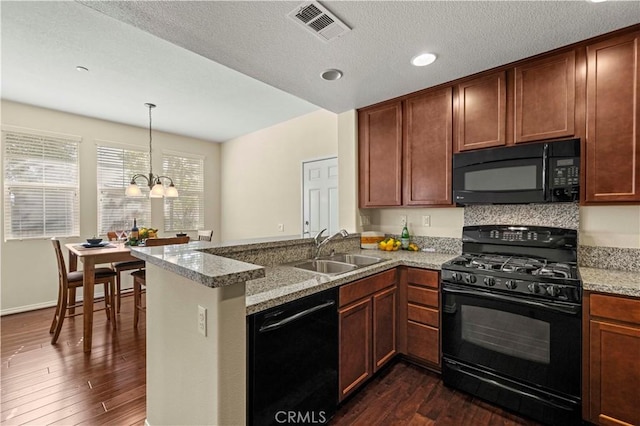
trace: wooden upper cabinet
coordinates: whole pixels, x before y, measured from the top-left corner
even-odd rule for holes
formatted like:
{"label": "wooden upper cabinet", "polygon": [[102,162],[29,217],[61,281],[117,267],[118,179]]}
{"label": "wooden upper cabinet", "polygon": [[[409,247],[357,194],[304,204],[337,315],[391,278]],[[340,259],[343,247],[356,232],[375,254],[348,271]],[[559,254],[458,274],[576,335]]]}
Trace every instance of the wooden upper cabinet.
{"label": "wooden upper cabinet", "polygon": [[515,77],[515,117],[514,130],[516,143],[571,136],[575,134],[575,54],[573,50],[565,53],[529,62],[516,67],[514,71]]}
{"label": "wooden upper cabinet", "polygon": [[453,126],[452,121],[453,108],[452,99],[452,87],[443,89],[429,92],[405,100],[404,107],[403,133],[404,137],[403,154],[404,190],[403,204],[408,205],[452,205],[451,191],[452,139]]}
{"label": "wooden upper cabinet", "polygon": [[475,149],[506,145],[506,73],[502,71],[457,84],[458,107],[457,122],[457,141],[456,152]]}
{"label": "wooden upper cabinet", "polygon": [[365,109],[359,111],[359,179],[360,207],[371,207],[398,206],[402,204],[402,171],[402,110],[401,101],[387,104]]}
{"label": "wooden upper cabinet", "polygon": [[636,32],[587,46],[587,123],[586,146],[586,202],[609,202],[640,201],[640,144],[639,140],[640,128],[640,52],[638,46],[640,33]]}

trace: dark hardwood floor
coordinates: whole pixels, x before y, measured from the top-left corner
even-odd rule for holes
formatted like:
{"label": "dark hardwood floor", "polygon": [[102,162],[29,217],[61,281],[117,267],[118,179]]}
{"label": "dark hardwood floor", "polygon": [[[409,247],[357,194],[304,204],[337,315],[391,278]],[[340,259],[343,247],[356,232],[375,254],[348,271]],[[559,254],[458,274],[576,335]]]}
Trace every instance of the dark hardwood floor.
{"label": "dark hardwood floor", "polygon": [[91,354],[84,354],[82,340],[83,317],[66,318],[57,345],[50,345],[49,329],[53,316],[53,308],[1,317],[1,367],[0,423],[4,426],[21,424],[38,425],[54,424],[61,425],[85,424],[90,425],[143,425],[146,417],[145,322],[142,318],[137,329],[133,329],[133,310],[132,297],[124,297],[121,313],[117,317],[118,330],[114,332],[103,311],[94,313],[93,348]]}
{"label": "dark hardwood floor", "polygon": [[[143,315],[137,329],[133,329],[133,312],[132,297],[124,297],[122,309],[118,317],[118,330],[113,332],[103,312],[96,312],[93,335],[93,351],[84,355],[82,348],[82,316],[65,320],[57,345],[51,345],[48,332],[53,314],[53,308],[1,317],[1,361],[0,424],[5,425],[76,425],[143,425],[146,418],[145,324]],[[352,398],[343,404],[330,425],[438,425],[445,426],[478,425],[523,425],[532,426],[536,423],[520,418],[467,395],[444,387],[437,375],[400,360],[385,370]]]}
{"label": "dark hardwood floor", "polygon": [[382,425],[387,426],[398,425],[479,426],[512,426],[516,425],[537,426],[536,422],[522,418],[462,392],[445,387],[438,375],[422,368],[404,361],[397,361],[374,378],[363,389],[342,405],[330,423],[331,426],[355,425]]}

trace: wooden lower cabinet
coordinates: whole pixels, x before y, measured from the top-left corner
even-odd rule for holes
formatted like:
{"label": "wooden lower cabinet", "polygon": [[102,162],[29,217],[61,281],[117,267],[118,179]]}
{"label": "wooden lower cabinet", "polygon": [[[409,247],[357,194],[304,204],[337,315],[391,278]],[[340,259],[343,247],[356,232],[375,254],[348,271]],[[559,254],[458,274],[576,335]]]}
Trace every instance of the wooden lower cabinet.
{"label": "wooden lower cabinet", "polygon": [[392,269],[340,287],[339,328],[339,400],[341,401],[364,383],[377,371],[397,354],[397,287],[396,270]]}
{"label": "wooden lower cabinet", "polygon": [[584,332],[585,358],[584,403],[583,414],[586,420],[599,425],[640,425],[640,299],[613,296],[593,293],[585,296],[585,323],[588,327]]}
{"label": "wooden lower cabinet", "polygon": [[439,275],[438,271],[426,270],[415,268],[407,268],[405,282],[401,283],[406,289],[406,354],[409,358],[435,370],[440,370],[441,366],[440,359],[440,342]]}
{"label": "wooden lower cabinet", "polygon": [[372,374],[371,337],[372,305],[372,300],[368,298],[350,305],[339,310],[340,338],[339,346],[340,350],[339,378],[340,398],[344,397],[367,380]]}

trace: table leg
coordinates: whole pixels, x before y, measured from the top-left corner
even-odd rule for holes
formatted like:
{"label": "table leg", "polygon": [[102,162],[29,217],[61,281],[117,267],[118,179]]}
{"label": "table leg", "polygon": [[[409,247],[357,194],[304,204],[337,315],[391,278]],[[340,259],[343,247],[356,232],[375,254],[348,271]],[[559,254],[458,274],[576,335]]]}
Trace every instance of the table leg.
{"label": "table leg", "polygon": [[92,345],[93,309],[94,301],[94,286],[95,264],[94,259],[88,255],[84,261],[83,284],[83,306],[84,328],[84,352],[90,352]]}

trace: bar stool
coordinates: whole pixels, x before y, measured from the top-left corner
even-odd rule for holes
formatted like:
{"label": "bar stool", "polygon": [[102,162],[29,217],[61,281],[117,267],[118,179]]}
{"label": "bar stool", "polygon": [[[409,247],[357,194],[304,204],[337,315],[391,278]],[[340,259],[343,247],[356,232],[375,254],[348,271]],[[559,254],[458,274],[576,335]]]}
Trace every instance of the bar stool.
{"label": "bar stool", "polygon": [[[58,288],[58,300],[52,323],[49,331],[52,336],[51,344],[55,344],[59,336],[65,317],[73,317],[81,314],[82,310],[78,313],[75,313],[75,308],[83,308],[81,303],[76,303],[75,297],[76,289],[83,286],[83,271],[79,271],[67,272],[65,261],[61,248],[60,241],[55,238],[51,238],[57,258],[59,283]],[[95,268],[95,285],[103,284],[104,288],[104,295],[105,307],[96,310],[106,310],[107,319],[111,321],[114,329],[116,328],[115,313],[113,301],[113,296],[115,288],[115,282],[116,272],[109,268]]]}
{"label": "bar stool", "polygon": [[212,240],[213,230],[199,230],[198,233],[198,240],[201,241],[210,241]]}

